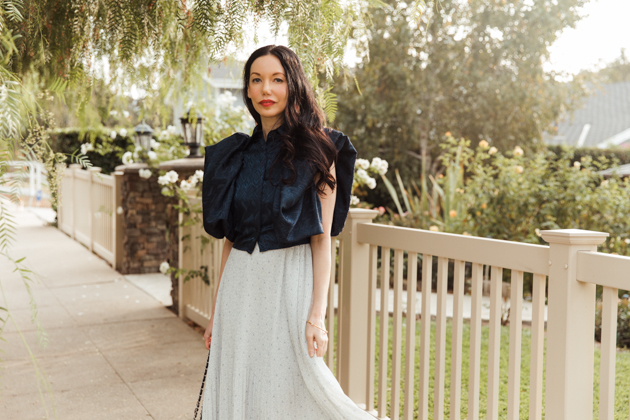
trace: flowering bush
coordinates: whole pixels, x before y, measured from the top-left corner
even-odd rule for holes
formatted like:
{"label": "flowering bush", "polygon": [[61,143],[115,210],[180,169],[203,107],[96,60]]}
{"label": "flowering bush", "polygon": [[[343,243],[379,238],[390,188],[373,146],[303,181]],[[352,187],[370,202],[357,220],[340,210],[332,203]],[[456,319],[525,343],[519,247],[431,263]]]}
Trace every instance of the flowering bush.
{"label": "flowering bush", "polygon": [[373,190],[376,186],[376,180],[374,177],[379,175],[384,176],[388,170],[388,162],[378,157],[373,157],[371,164],[369,160],[360,158],[356,160],[354,178],[352,188],[351,205],[357,206],[360,202],[360,200],[356,194],[360,194],[360,187],[366,187]]}

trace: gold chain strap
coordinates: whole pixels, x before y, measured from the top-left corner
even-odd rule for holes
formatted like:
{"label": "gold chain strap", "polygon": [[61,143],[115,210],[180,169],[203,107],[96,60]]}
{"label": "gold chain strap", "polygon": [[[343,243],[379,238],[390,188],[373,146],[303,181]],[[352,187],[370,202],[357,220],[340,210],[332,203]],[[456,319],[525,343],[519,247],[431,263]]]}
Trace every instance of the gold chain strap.
{"label": "gold chain strap", "polygon": [[321,330],[327,334],[328,334],[328,331],[322,328],[317,326],[314,324],[309,320],[308,319],[307,323]]}

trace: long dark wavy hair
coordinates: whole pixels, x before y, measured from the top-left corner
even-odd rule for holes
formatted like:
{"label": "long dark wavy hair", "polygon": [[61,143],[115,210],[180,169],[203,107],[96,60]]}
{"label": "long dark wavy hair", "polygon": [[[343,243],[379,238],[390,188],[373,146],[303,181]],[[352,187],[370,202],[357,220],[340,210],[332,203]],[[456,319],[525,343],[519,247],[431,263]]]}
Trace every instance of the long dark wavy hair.
{"label": "long dark wavy hair", "polygon": [[319,194],[323,195],[327,184],[333,191],[335,187],[335,180],[329,170],[332,163],[336,161],[337,151],[335,145],[325,132],[324,127],[325,120],[324,113],[316,102],[312,88],[297,55],[290,49],[283,46],[269,45],[260,48],[253,52],[245,64],[243,75],[244,88],[243,93],[243,98],[250,113],[257,124],[261,125],[261,118],[247,94],[251,68],[254,61],[261,56],[272,55],[278,58],[282,65],[285,73],[288,87],[287,105],[283,113],[282,120],[285,130],[281,137],[282,143],[279,153],[270,170],[280,161],[290,170],[291,176],[287,179],[283,178],[282,182],[288,185],[293,184],[298,176],[293,163],[294,159],[303,159],[313,168],[314,186]]}

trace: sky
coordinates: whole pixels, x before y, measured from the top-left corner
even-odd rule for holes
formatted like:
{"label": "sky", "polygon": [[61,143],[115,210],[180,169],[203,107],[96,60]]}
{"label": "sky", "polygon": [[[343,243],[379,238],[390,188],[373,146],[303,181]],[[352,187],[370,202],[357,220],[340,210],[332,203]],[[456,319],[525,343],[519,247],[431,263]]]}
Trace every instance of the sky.
{"label": "sky", "polygon": [[602,64],[608,63],[620,56],[622,48],[626,48],[628,56],[630,53],[630,0],[593,0],[583,8],[582,12],[585,17],[577,23],[576,27],[565,29],[556,41],[550,48],[550,60],[545,66],[545,70],[563,71],[574,75],[581,70],[589,70],[601,67]]}
{"label": "sky", "polygon": [[[591,0],[581,11],[583,19],[578,22],[575,28],[565,29],[550,48],[549,62],[545,63],[544,69],[565,72],[569,74],[576,74],[583,70],[592,70],[612,61],[621,55],[621,48],[625,48],[630,56],[630,0]],[[265,30],[264,25],[260,26],[258,43],[250,39],[247,46],[235,54],[239,60],[246,60],[248,56],[257,47],[273,43],[287,45],[287,38],[281,34],[287,30],[284,26],[279,37],[275,38]],[[347,52],[345,62],[352,67],[356,61]]]}

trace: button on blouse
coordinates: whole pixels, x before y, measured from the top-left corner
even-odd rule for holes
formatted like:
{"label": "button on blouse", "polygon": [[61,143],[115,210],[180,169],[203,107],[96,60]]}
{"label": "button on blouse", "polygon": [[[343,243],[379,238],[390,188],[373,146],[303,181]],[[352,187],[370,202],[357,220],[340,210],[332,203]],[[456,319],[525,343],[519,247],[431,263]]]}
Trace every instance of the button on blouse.
{"label": "button on blouse", "polygon": [[[280,178],[290,178],[291,172],[277,161],[270,176],[270,169],[280,150],[282,142],[279,138],[285,127],[270,131],[265,142],[261,128],[257,125],[251,136],[241,133],[236,133],[214,145],[205,147],[204,177],[202,197],[204,230],[217,239],[225,237],[234,243],[234,248],[252,253],[257,241],[261,252],[309,243],[311,236],[323,233],[320,199],[313,184],[313,171],[305,161],[296,158],[293,163],[297,174],[295,183],[286,186]],[[356,156],[356,151],[347,136],[336,130],[326,129],[327,134],[337,147],[338,154],[336,165],[337,193],[330,236],[337,236],[343,228],[349,208]]]}

